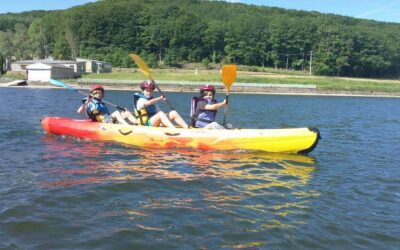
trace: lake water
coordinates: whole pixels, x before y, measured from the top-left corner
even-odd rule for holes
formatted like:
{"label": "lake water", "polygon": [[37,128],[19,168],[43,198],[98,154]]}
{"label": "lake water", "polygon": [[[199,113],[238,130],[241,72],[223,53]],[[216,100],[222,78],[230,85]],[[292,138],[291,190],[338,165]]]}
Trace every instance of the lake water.
{"label": "lake water", "polygon": [[[45,135],[39,122],[43,116],[63,116],[79,118],[75,111],[80,103],[80,96],[72,91],[55,89],[0,88],[0,249],[400,249],[400,99],[389,98],[286,96],[231,94],[228,121],[236,127],[270,128],[315,126],[319,128],[322,138],[317,147],[309,156],[234,152],[203,152],[178,150],[144,149],[124,145]],[[170,100],[181,114],[188,120],[190,98],[195,94],[188,93],[168,93]],[[130,106],[131,91],[107,91],[106,99],[121,106]]]}

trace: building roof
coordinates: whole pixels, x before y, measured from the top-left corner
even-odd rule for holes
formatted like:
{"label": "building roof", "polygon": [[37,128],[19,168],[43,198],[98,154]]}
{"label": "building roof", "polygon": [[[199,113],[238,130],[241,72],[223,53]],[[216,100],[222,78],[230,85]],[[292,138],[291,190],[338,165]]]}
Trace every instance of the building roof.
{"label": "building roof", "polygon": [[61,65],[52,65],[41,63],[34,63],[29,65],[25,68],[30,69],[46,69],[48,70],[53,68],[70,69],[69,67]]}
{"label": "building roof", "polygon": [[38,63],[49,64],[73,64],[82,63],[82,61],[66,60],[60,60],[46,59],[43,59],[39,60],[26,60],[13,62],[13,64],[21,64],[26,65]]}
{"label": "building roof", "polygon": [[79,62],[94,62],[98,63],[111,64],[110,62],[101,61],[92,59],[77,58],[75,59]]}

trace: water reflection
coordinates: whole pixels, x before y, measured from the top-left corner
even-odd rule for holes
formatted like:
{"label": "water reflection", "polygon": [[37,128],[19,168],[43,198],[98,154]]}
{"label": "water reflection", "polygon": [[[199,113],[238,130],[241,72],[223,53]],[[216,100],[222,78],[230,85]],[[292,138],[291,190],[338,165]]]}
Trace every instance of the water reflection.
{"label": "water reflection", "polygon": [[[282,186],[286,187],[302,185],[307,185],[311,174],[315,169],[315,159],[311,157],[302,155],[295,155],[236,152],[216,152],[175,149],[141,149],[134,147],[117,145],[110,143],[87,141],[71,138],[59,138],[51,136],[45,136],[44,143],[47,147],[47,153],[43,155],[43,160],[51,160],[55,163],[68,161],[70,164],[51,168],[52,172],[68,175],[69,179],[75,174],[83,174],[91,176],[91,180],[103,182],[116,180],[123,181],[148,178],[163,179],[179,179],[183,181],[190,181],[208,178],[250,180],[254,183],[261,180],[264,184],[248,184],[244,186],[248,191],[264,188]],[[97,178],[100,172],[104,176]]]}
{"label": "water reflection", "polygon": [[[206,220],[210,227],[215,229],[218,224],[231,220],[251,231],[258,232],[273,228],[289,228],[306,223],[301,216],[308,207],[308,201],[320,193],[310,189],[308,185],[316,168],[316,162],[314,158],[302,155],[293,155],[237,152],[208,152],[165,149],[145,149],[100,142],[85,142],[70,138],[47,137],[44,141],[48,151],[42,158],[51,161],[53,165],[49,168],[48,180],[38,184],[43,188],[72,186],[84,184],[106,189],[110,196],[123,195],[122,193],[138,196],[140,203],[125,205],[123,215],[130,220],[137,221],[140,217],[140,224],[135,225],[142,230],[169,230],[159,225],[151,218],[165,214],[192,214],[200,220]],[[240,242],[245,245],[250,243]]]}

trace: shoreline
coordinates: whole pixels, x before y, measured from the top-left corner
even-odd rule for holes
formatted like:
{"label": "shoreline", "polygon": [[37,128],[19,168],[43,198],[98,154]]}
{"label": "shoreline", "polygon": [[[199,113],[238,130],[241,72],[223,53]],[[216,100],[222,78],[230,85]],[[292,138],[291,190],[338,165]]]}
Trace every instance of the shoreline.
{"label": "shoreline", "polygon": [[[365,97],[388,98],[400,98],[400,92],[383,92],[361,91],[345,91],[323,90],[319,90],[316,88],[302,88],[280,87],[267,87],[263,86],[239,87],[233,85],[230,90],[230,94],[246,94],[269,95],[287,95],[310,96],[328,96],[351,97]],[[159,85],[163,92],[179,92],[196,93],[198,92],[198,88],[201,84],[193,86],[194,85],[168,84],[163,83]],[[30,82],[25,85],[20,85],[10,86],[5,83],[0,83],[0,88],[33,88],[56,89],[63,89],[62,87],[58,87],[46,82]],[[107,90],[128,90],[139,91],[138,86],[131,84],[102,84]],[[77,84],[68,84],[72,87],[81,90],[87,90],[91,84],[83,83],[79,83]],[[225,93],[225,85],[217,85],[216,88],[218,93]]]}

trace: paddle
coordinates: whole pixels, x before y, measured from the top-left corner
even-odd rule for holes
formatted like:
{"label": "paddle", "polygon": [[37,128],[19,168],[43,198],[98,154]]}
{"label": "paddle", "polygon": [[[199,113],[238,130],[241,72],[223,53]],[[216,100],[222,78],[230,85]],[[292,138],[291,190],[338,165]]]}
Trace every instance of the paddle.
{"label": "paddle", "polygon": [[[135,62],[139,67],[143,73],[145,75],[152,81],[153,81],[157,89],[160,93],[162,96],[166,97],[166,95],[164,93],[155,82],[153,78],[150,73],[150,71],[145,62],[141,59],[139,55],[135,54],[130,54],[130,56]],[[169,106],[171,110],[175,110],[175,109],[169,101],[167,98],[166,101]]]}
{"label": "paddle", "polygon": [[[224,65],[222,69],[222,80],[226,88],[226,104],[228,104],[229,94],[230,88],[233,84],[236,78],[236,73],[237,69],[236,65]],[[227,125],[226,124],[227,110],[227,106],[225,106],[224,113],[223,126]]]}
{"label": "paddle", "polygon": [[128,109],[124,108],[123,108],[116,105],[112,103],[108,102],[104,100],[100,100],[91,95],[90,94],[83,91],[78,90],[61,81],[52,79],[50,79],[49,82],[57,86],[63,87],[78,93],[84,96],[89,96],[93,98],[109,105],[120,110],[125,111]]}

